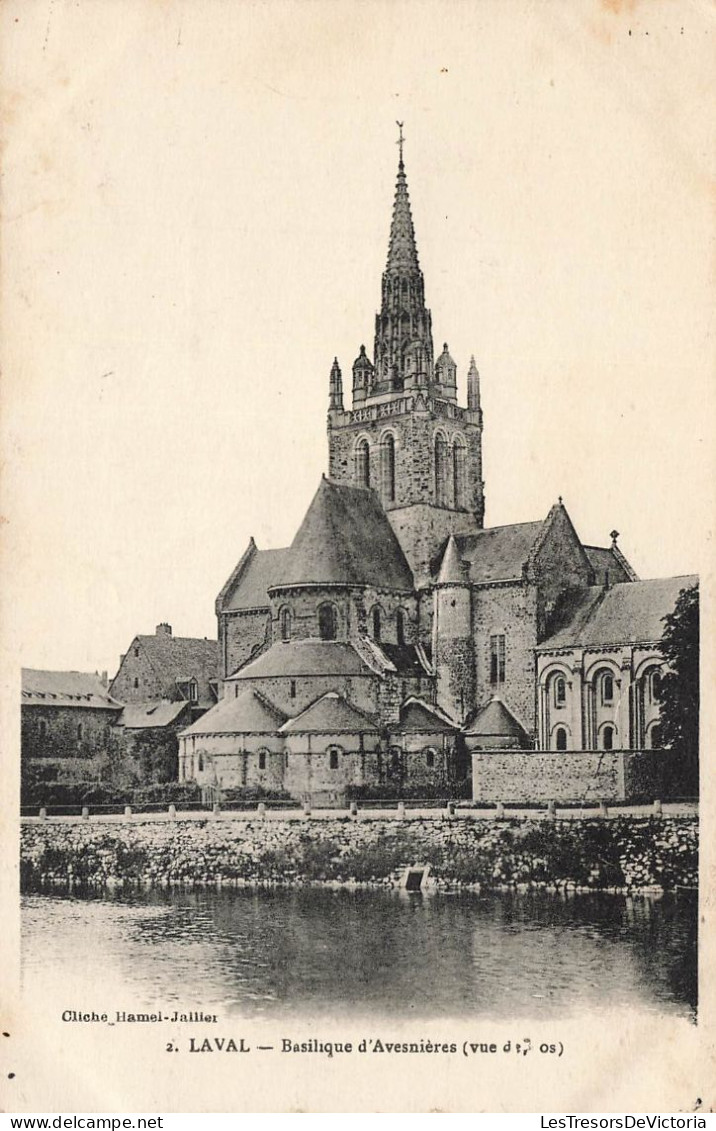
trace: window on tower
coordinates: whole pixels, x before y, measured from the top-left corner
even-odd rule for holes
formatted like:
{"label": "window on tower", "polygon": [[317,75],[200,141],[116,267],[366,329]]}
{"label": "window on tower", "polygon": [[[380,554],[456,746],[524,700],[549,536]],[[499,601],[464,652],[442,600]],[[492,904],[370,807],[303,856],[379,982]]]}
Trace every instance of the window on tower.
{"label": "window on tower", "polygon": [[455,440],[453,451],[453,473],[454,505],[456,509],[464,508],[466,504],[465,499],[465,477],[466,459],[465,446],[461,438]]}
{"label": "window on tower", "polygon": [[282,641],[287,642],[291,640],[291,613],[289,608],[285,607],[281,609],[280,618],[280,628]]}
{"label": "window on tower", "polygon": [[493,684],[502,684],[505,680],[505,635],[492,635],[490,638],[490,682]]}
{"label": "window on tower", "polygon": [[370,487],[370,458],[369,445],[367,439],[361,439],[356,446],[355,453],[355,472],[357,485],[366,487]]}
{"label": "window on tower", "polygon": [[439,432],[435,438],[434,466],[435,478],[435,495],[436,501],[439,506],[446,506],[448,502],[447,493],[447,482],[448,478],[447,471],[448,450],[446,440],[443,434]]}
{"label": "window on tower", "polygon": [[395,498],[395,441],[392,433],[387,433],[383,438],[380,445],[381,463],[381,493],[384,502],[393,502]]}
{"label": "window on tower", "polygon": [[405,613],[403,609],[398,609],[396,615],[396,637],[398,645],[404,645],[406,637],[405,626]]}
{"label": "window on tower", "polygon": [[371,627],[373,639],[379,643],[381,639],[381,607],[375,606],[372,611],[371,618]]}

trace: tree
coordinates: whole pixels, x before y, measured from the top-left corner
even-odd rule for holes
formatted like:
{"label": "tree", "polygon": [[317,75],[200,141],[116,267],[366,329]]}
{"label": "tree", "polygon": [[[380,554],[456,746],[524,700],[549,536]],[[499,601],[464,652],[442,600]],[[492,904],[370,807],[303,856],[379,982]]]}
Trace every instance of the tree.
{"label": "tree", "polygon": [[672,785],[680,792],[698,793],[699,698],[699,589],[697,585],[681,590],[672,613],[663,618],[665,626],[660,648],[668,666],[660,685],[660,742],[674,752]]}

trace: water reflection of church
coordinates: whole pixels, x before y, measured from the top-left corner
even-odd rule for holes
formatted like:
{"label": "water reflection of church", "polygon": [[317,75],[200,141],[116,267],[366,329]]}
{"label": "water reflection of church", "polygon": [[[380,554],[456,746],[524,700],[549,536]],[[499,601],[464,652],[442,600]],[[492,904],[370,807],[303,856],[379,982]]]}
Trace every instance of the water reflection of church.
{"label": "water reflection of church", "polygon": [[436,360],[409,199],[401,139],[397,181],[372,361],[362,345],[352,368],[351,405],[344,404],[343,376],[336,359],[329,376],[328,467],[290,548],[260,551],[252,540],[216,601],[223,694],[218,704],[180,735],[180,778],[218,787],[283,789],[298,797],[340,797],[348,786],[411,790],[447,787],[468,772],[471,752],[480,796],[582,798],[594,789],[602,796],[637,794],[649,772],[649,756],[633,754],[658,745],[661,622],[692,577],[639,581],[619,549],[615,531],[606,547],[583,545],[560,498],[542,520],[485,528],[480,377],[473,358],[467,370],[467,405],[458,404],[457,367],[446,344]]}

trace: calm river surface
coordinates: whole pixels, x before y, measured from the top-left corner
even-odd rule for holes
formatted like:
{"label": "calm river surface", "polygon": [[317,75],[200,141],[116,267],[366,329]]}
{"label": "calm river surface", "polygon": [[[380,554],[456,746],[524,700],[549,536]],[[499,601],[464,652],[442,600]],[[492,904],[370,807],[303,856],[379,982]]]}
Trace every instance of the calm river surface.
{"label": "calm river surface", "polygon": [[266,1018],[304,1014],[412,1017],[545,1017],[626,1007],[635,1011],[695,1016],[697,900],[693,893],[657,898],[607,895],[499,894],[419,895],[391,892],[304,889],[294,891],[144,892],[97,897],[26,895],[23,899],[23,984],[73,1009],[118,1008],[133,1010],[148,1008],[217,1009],[224,1015]]}

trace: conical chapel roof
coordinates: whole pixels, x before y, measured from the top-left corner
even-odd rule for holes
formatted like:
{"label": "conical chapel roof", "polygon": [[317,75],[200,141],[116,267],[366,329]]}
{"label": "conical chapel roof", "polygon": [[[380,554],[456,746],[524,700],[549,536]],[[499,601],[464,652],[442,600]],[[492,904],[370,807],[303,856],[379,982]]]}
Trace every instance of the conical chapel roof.
{"label": "conical chapel roof", "polygon": [[291,585],[371,585],[404,591],[413,589],[413,577],[400,545],[374,491],[335,483],[323,477],[290,549],[284,570],[275,583],[275,588]]}

